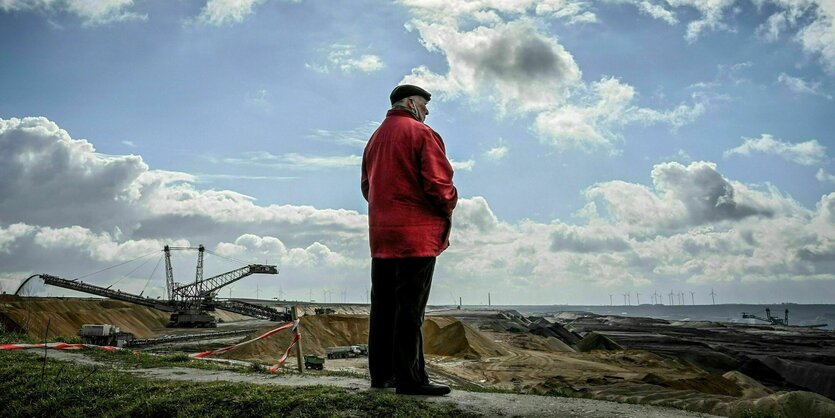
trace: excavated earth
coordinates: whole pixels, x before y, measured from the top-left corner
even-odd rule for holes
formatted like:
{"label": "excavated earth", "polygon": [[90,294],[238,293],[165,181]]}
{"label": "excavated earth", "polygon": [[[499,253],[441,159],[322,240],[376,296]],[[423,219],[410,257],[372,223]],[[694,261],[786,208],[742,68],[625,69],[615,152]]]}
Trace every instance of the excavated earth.
{"label": "excavated earth", "polygon": [[[715,415],[735,416],[751,410],[764,414],[811,417],[835,417],[835,404],[832,400],[832,368],[835,363],[835,335],[830,331],[707,323],[679,323],[641,318],[605,317],[588,314],[566,313],[543,318],[527,318],[510,311],[448,311],[429,312],[424,325],[424,349],[431,378],[461,387],[517,393],[565,396],[662,406]],[[171,332],[164,328],[167,314],[115,301],[70,299],[0,300],[0,320],[7,329],[27,329],[31,335],[43,336],[46,322],[50,324],[50,335],[74,336],[82,323],[113,323],[142,337]],[[368,321],[363,308],[352,305],[344,309],[334,306],[334,314],[314,315],[313,309],[305,309],[301,322],[303,353],[324,355],[326,347],[367,343]],[[291,332],[286,332],[248,344],[220,357],[273,365],[290,344]],[[367,376],[366,358],[326,360],[326,371],[343,370]],[[251,338],[277,325],[275,323],[241,321],[261,328],[241,340]],[[218,312],[227,323],[241,318]],[[296,368],[292,359],[284,367]]]}

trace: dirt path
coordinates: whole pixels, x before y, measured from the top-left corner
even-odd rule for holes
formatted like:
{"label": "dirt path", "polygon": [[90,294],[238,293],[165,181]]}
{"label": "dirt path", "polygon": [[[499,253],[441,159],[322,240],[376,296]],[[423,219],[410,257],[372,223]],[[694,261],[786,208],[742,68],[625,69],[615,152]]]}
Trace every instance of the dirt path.
{"label": "dirt path", "polygon": [[[551,417],[555,416],[575,418],[621,418],[626,417],[657,418],[714,417],[711,415],[655,406],[626,404],[584,399],[517,394],[470,392],[455,390],[449,395],[442,397],[415,397],[432,402],[453,404],[464,410],[491,417]],[[302,375],[283,375],[245,374],[228,371],[195,369],[191,368],[151,368],[149,369],[133,369],[120,371],[147,378],[173,380],[208,382],[221,381],[288,386],[304,386],[321,385],[341,387],[359,391],[369,390],[369,382],[364,379],[348,377],[306,374]],[[91,359],[82,353],[50,350],[48,356],[55,359],[91,365],[107,365]],[[44,350],[26,350],[43,355]]]}

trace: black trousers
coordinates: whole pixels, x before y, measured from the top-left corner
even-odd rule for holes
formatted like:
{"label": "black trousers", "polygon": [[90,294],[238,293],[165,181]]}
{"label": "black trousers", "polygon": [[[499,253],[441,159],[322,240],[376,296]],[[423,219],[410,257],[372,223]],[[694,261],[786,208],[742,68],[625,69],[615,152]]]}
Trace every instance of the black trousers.
{"label": "black trousers", "polygon": [[369,339],[369,369],[372,382],[383,382],[394,378],[398,387],[423,384],[429,381],[425,368],[422,333],[421,329],[435,265],[436,257],[382,259],[372,258],[371,275],[372,282]]}

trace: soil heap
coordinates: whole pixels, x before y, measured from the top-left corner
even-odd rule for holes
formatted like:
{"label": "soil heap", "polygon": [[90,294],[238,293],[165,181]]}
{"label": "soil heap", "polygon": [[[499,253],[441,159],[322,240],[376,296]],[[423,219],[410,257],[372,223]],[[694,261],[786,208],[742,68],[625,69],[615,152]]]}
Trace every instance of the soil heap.
{"label": "soil heap", "polygon": [[155,309],[126,302],[107,299],[83,299],[53,298],[35,299],[27,298],[16,301],[5,301],[0,304],[0,324],[9,331],[25,332],[32,336],[43,338],[49,326],[49,337],[63,336],[68,338],[75,337],[83,324],[112,324],[118,326],[124,331],[132,332],[137,338],[147,338],[155,336],[158,332],[164,330],[170,314]]}
{"label": "soil heap", "polygon": [[[424,352],[429,355],[457,357],[471,359],[508,355],[507,351],[471,327],[454,318],[446,317],[427,317],[423,325],[424,345]],[[368,339],[368,317],[363,315],[312,315],[302,317],[300,321],[303,353],[325,356],[327,347],[366,344]],[[275,362],[283,353],[289,345],[293,337],[293,332],[285,331],[269,338],[251,343],[220,356],[224,358],[253,361],[268,363]],[[268,329],[264,329],[247,337],[252,339]]]}

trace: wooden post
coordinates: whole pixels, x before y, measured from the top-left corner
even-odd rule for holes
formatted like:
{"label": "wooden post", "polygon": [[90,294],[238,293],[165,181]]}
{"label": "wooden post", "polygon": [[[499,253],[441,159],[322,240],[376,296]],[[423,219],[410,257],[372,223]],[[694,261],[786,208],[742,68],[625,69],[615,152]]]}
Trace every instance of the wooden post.
{"label": "wooden post", "polygon": [[[296,346],[296,354],[298,365],[298,369],[300,373],[304,373],[304,364],[302,350],[302,341],[298,339]],[[298,307],[295,305],[291,308],[292,318],[294,321],[299,319],[298,311]],[[300,326],[300,321],[294,332],[297,337],[300,333],[299,328]]]}

